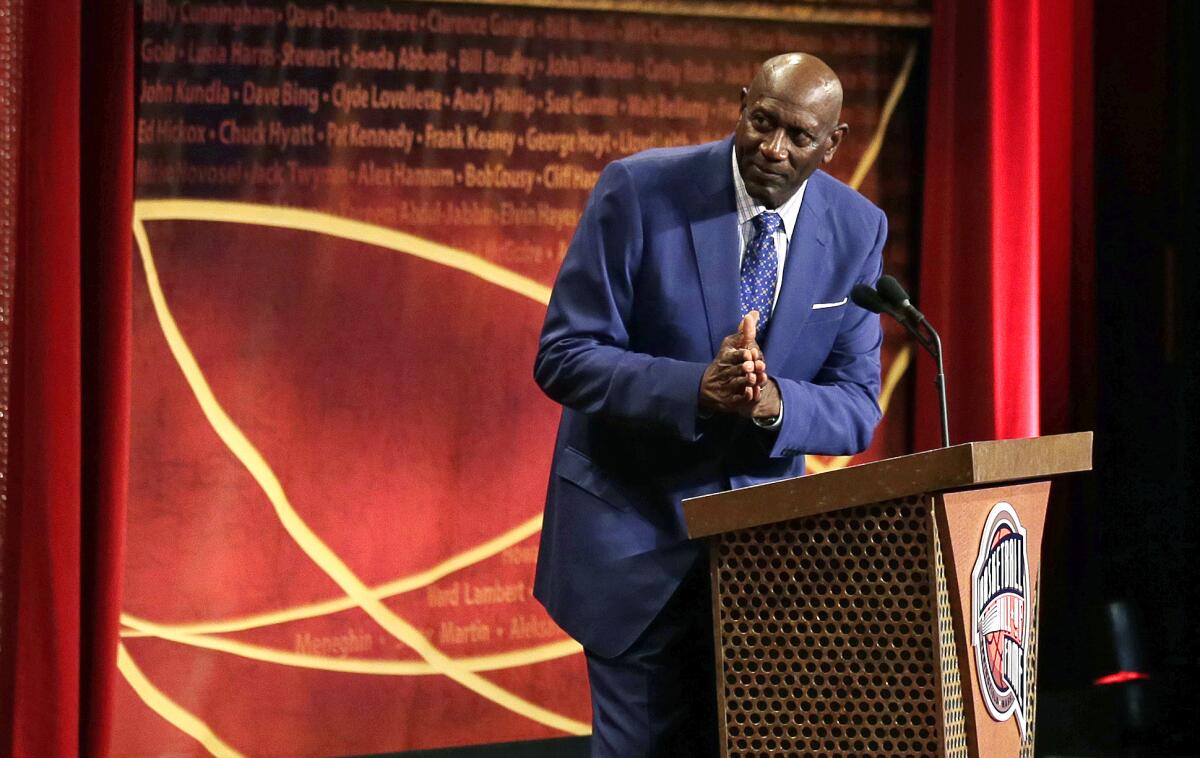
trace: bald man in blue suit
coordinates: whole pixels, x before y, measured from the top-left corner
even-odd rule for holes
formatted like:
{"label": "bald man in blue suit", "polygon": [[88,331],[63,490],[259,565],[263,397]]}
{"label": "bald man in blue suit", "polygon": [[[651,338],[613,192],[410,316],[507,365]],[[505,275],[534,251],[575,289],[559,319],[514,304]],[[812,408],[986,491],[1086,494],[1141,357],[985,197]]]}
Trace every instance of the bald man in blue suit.
{"label": "bald man in blue suit", "polygon": [[533,373],[543,391],[564,407],[554,451],[534,592],[558,624],[585,647],[593,705],[593,756],[705,756],[718,754],[708,572],[703,545],[687,539],[680,503],[685,498],[802,475],[805,453],[852,454],[867,448],[878,420],[880,320],[846,298],[856,283],[874,284],[880,274],[887,227],[885,214],[856,192],[818,169],[833,156],[848,128],[840,120],[841,85],[833,71],[812,55],[790,54],[768,60],[742,95],[742,111],[731,139],[687,148],[651,150],[614,162],[601,172],[554,285]]}

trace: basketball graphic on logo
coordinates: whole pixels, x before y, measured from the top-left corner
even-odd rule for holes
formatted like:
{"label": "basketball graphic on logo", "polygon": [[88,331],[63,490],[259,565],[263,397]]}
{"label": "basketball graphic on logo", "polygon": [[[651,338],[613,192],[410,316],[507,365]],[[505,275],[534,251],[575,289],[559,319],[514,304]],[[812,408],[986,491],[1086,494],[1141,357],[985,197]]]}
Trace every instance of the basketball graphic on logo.
{"label": "basketball graphic on logo", "polygon": [[992,719],[1003,721],[1014,716],[1023,739],[1026,729],[1026,679],[1028,668],[1029,621],[1028,614],[1029,586],[1027,540],[1026,532],[1011,504],[999,501],[990,513],[981,537],[979,553],[972,574],[972,644],[975,654],[981,697]]}

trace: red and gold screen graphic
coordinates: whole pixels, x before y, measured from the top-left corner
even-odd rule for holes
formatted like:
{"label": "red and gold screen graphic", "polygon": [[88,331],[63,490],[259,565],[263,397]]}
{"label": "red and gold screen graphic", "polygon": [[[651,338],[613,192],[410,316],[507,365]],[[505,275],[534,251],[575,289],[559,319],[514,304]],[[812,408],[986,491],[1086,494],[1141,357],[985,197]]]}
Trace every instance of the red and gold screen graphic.
{"label": "red and gold screen graphic", "polygon": [[[548,619],[531,594],[543,500],[559,410],[531,381],[533,357],[553,278],[595,176],[608,161],[644,148],[719,139],[733,130],[738,93],[763,57],[797,47],[825,57],[845,79],[851,136],[831,169],[889,211],[888,270],[907,272],[914,247],[919,102],[911,93],[917,49],[912,31],[439,3],[195,3],[148,0],[139,6],[138,193],[135,209],[131,478],[114,755],[322,756],[363,754],[587,734],[590,714],[582,650]],[[884,357],[886,419],[865,459],[907,450],[907,350],[890,331]],[[813,459],[812,469],[847,465],[844,459]]]}

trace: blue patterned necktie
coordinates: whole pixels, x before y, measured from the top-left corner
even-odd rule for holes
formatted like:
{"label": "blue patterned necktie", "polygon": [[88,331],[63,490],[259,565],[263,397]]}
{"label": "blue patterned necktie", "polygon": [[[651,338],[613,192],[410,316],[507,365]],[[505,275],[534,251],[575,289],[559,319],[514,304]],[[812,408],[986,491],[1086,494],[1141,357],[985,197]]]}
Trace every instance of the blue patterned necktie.
{"label": "blue patterned necktie", "polygon": [[757,329],[761,334],[770,319],[776,286],[778,261],[773,234],[782,227],[782,218],[776,212],[766,211],[752,219],[757,231],[743,255],[740,273],[740,303],[742,316],[755,309],[760,315]]}

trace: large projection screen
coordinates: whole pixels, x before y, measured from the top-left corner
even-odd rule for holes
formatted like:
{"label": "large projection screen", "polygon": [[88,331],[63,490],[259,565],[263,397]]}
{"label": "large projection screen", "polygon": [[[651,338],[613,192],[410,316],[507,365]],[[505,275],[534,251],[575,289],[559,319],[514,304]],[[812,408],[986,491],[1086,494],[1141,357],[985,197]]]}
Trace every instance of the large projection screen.
{"label": "large projection screen", "polygon": [[[740,94],[761,59],[794,49],[825,58],[843,78],[850,134],[830,170],[888,211],[891,230],[885,267],[912,283],[919,216],[926,13],[918,2],[720,3],[195,2],[148,0],[139,4],[131,478],[114,755],[350,755],[587,734],[590,710],[581,649],[552,623],[531,595],[542,503],[559,410],[531,381],[533,354],[553,278],[594,179],[606,162],[643,149],[721,139],[734,128]],[[909,351],[889,324],[884,359],[886,417],[866,460],[909,451]],[[813,458],[812,470],[847,465],[847,459]]]}

